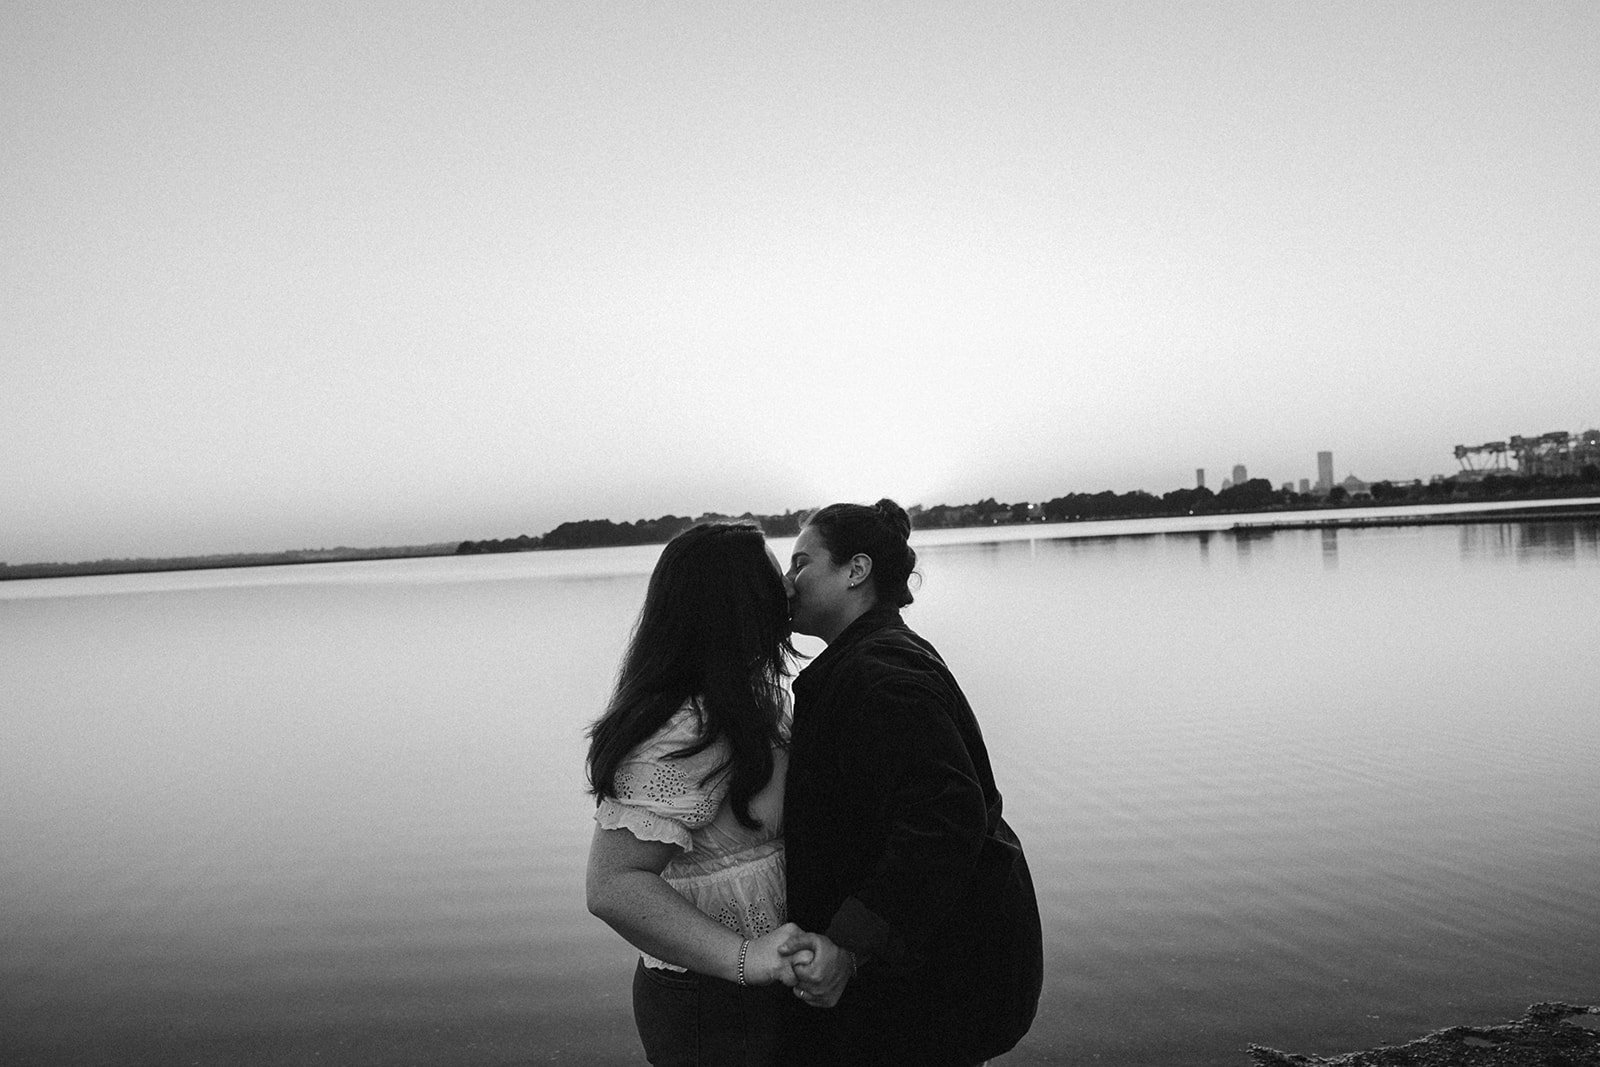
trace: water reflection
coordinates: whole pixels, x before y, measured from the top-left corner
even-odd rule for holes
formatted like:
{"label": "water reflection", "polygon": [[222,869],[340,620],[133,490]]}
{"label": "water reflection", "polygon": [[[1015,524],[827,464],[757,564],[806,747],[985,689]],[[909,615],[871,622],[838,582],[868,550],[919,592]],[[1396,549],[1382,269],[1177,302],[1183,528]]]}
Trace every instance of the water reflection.
{"label": "water reflection", "polygon": [[1235,546],[1237,558],[1241,564],[1248,564],[1252,556],[1269,545],[1275,533],[1269,528],[1263,529],[1239,528],[1231,532]]}
{"label": "water reflection", "polygon": [[1517,528],[1521,533],[1517,556],[1524,558],[1535,555],[1553,559],[1574,560],[1581,551],[1588,556],[1600,555],[1600,523],[1549,522],[1521,523]]}
{"label": "water reflection", "polygon": [[1515,559],[1525,562],[1544,561],[1571,561],[1600,558],[1600,521],[1587,520],[1572,522],[1536,522],[1467,524],[1458,528],[1458,543],[1462,558]]}
{"label": "water reflection", "polygon": [[[1448,1023],[1504,1017],[1537,1000],[1582,998],[1593,986],[1600,886],[1591,875],[1600,801],[1600,740],[1591,727],[1600,661],[1583,655],[1600,567],[1600,522],[1188,533],[919,545],[925,579],[906,618],[947,656],[980,714],[1010,820],[1027,843],[1047,927],[1047,999],[1017,1063],[1098,1062],[1164,1067],[1238,1062],[1248,1041],[1331,1051],[1405,1038]],[[117,591],[0,600],[0,926],[1,1062],[624,1062],[637,1056],[625,990],[632,954],[582,907],[583,866],[592,806],[582,791],[583,728],[607,695],[654,549],[409,561],[180,579],[145,576],[77,587]]]}
{"label": "water reflection", "polygon": [[1168,532],[1160,536],[1161,544],[1168,549],[1169,554],[1176,555],[1181,552],[1185,557],[1190,554],[1188,550],[1192,544],[1201,563],[1209,566],[1211,543],[1214,536],[1218,536],[1213,530]]}

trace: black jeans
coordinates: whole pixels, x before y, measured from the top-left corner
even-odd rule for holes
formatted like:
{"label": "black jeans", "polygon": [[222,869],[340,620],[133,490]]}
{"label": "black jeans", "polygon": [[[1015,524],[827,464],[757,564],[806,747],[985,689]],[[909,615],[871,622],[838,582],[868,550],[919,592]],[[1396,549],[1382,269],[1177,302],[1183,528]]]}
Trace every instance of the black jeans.
{"label": "black jeans", "polygon": [[645,967],[641,959],[636,968],[633,983],[633,1007],[636,1026],[649,1064],[661,1067],[768,1067],[775,1062],[779,1014],[790,991],[781,984],[764,987],[740,987],[735,983],[691,972],[668,971]]}

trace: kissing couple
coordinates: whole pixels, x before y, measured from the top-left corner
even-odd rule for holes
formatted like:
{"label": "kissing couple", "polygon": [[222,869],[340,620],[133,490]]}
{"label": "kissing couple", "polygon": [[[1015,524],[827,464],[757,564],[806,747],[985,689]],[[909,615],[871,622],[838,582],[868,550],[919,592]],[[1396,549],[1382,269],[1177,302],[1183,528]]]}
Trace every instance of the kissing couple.
{"label": "kissing couple", "polygon": [[[588,909],[641,951],[633,980],[633,1016],[648,1063],[656,1065],[977,1065],[1014,1047],[1032,1023],[1042,986],[1042,937],[1035,893],[1020,843],[1006,822],[981,731],[967,699],[937,651],[902,621],[916,564],[907,512],[887,498],[874,505],[835,503],[807,517],[785,569],[753,523],[704,523],[673,538],[654,568],[609,704],[589,730],[588,779],[597,804],[586,881]],[[786,686],[796,654],[790,634],[815,635],[826,647]]]}

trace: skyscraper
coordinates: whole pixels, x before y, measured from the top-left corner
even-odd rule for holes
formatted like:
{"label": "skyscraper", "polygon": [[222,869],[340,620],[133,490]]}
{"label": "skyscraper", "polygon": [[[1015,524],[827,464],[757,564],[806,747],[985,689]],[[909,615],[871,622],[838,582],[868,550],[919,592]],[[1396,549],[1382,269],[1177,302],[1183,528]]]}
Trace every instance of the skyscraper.
{"label": "skyscraper", "polygon": [[1242,485],[1248,478],[1246,466],[1242,464],[1236,464],[1233,469],[1232,478],[1233,485]]}
{"label": "skyscraper", "polygon": [[1201,489],[1205,488],[1205,468],[1196,468],[1196,488]]}
{"label": "skyscraper", "polygon": [[1331,451],[1319,451],[1317,455],[1318,470],[1317,493],[1325,495],[1330,492],[1334,485],[1334,477],[1333,456]]}

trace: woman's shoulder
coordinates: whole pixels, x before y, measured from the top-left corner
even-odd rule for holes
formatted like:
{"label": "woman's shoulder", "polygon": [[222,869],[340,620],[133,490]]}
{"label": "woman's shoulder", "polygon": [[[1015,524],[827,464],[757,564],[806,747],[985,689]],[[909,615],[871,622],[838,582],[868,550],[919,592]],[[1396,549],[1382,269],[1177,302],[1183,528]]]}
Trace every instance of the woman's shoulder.
{"label": "woman's shoulder", "polygon": [[726,740],[720,738],[701,748],[705,725],[704,717],[697,703],[692,699],[686,701],[661,727],[632,750],[623,761],[618,770],[618,787],[626,774],[638,775],[642,768],[662,768],[673,777],[700,778],[727,760]]}
{"label": "woman's shoulder", "polygon": [[716,771],[726,758],[726,742],[721,740],[693,753],[683,754],[698,745],[703,732],[702,717],[697,705],[690,701],[673,714],[671,718],[620,765],[615,774],[615,797],[603,799],[595,817],[604,828],[626,827],[645,840],[665,840],[691,851],[690,832],[706,825],[716,816],[728,787],[727,775]]}
{"label": "woman's shoulder", "polygon": [[830,690],[834,702],[856,709],[860,725],[870,721],[898,723],[906,712],[920,717],[932,706],[952,711],[964,702],[959,685],[933,646],[903,625],[876,630],[859,643],[857,652]]}
{"label": "woman's shoulder", "polygon": [[704,728],[704,715],[697,700],[691,698],[684,701],[663,726],[656,736],[664,739],[697,741]]}
{"label": "woman's shoulder", "polygon": [[863,636],[851,650],[852,654],[841,665],[860,683],[871,683],[939,671],[944,664],[933,646],[902,624],[883,627]]}
{"label": "woman's shoulder", "polygon": [[697,744],[701,738],[704,727],[703,717],[698,705],[692,698],[685,701],[657,730],[640,744],[628,757],[630,761],[656,760]]}

